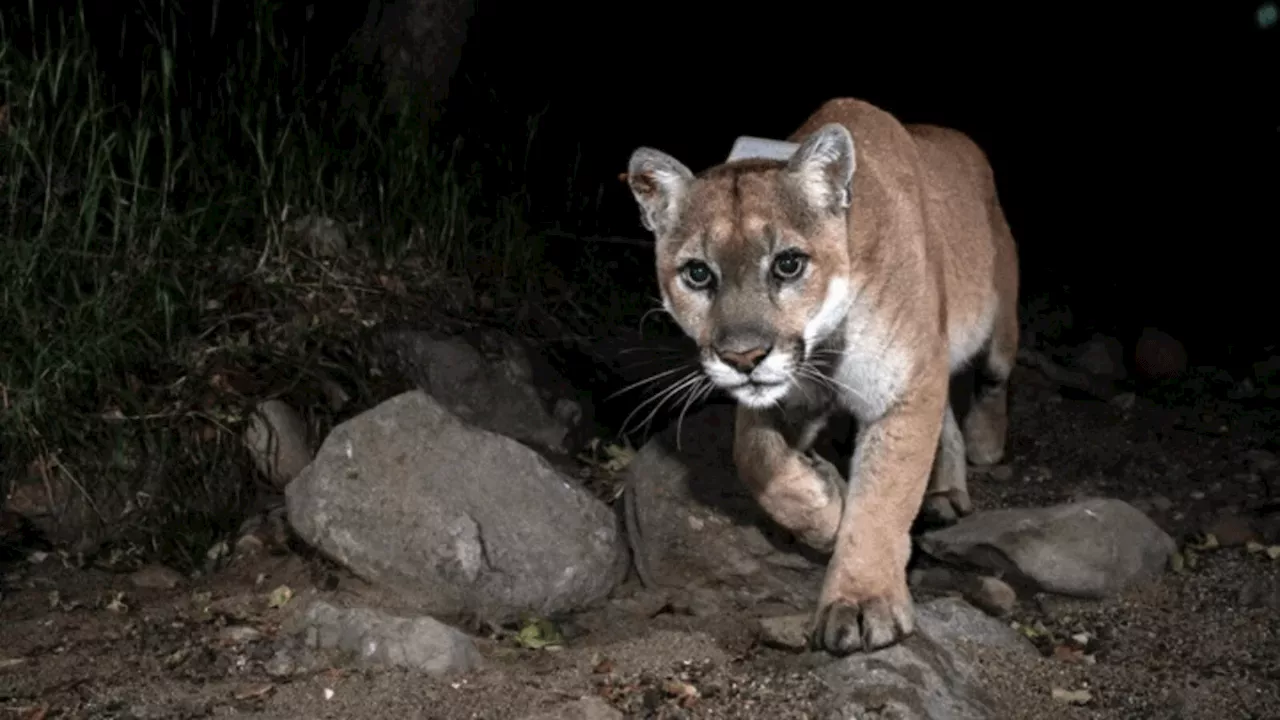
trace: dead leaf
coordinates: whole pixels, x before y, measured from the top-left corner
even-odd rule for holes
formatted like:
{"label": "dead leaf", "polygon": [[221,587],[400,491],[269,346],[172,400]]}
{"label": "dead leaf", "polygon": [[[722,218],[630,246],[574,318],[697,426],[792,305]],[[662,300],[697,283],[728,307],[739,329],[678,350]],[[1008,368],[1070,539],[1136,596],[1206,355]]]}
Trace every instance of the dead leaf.
{"label": "dead leaf", "polygon": [[44,720],[48,714],[49,706],[41,706],[36,708],[35,708],[29,713],[23,717],[23,720]]}
{"label": "dead leaf", "polygon": [[291,599],[293,595],[292,589],[286,585],[281,585],[271,591],[268,597],[268,607],[273,608],[280,608],[286,605]]}
{"label": "dead leaf", "polygon": [[613,672],[614,668],[614,663],[608,658],[601,658],[593,667],[592,672],[596,674],[608,674]]}
{"label": "dead leaf", "polygon": [[523,625],[517,635],[516,640],[521,646],[530,649],[549,649],[557,648],[563,645],[563,636],[553,622],[542,618],[530,617]]}
{"label": "dead leaf", "polygon": [[1084,689],[1076,690],[1067,690],[1055,687],[1051,691],[1053,699],[1058,701],[1076,705],[1081,705],[1089,703],[1092,699],[1092,695],[1089,691]]}
{"label": "dead leaf", "polygon": [[4,670],[24,664],[28,659],[20,657],[18,658],[0,658],[0,670]]}
{"label": "dead leaf", "polygon": [[105,609],[113,612],[122,613],[129,611],[128,605],[123,602],[125,592],[117,592],[113,594],[112,599],[105,605]]}
{"label": "dead leaf", "polygon": [[682,680],[674,678],[669,678],[663,682],[663,690],[669,695],[678,697],[690,695],[698,695],[697,689],[691,684]]}

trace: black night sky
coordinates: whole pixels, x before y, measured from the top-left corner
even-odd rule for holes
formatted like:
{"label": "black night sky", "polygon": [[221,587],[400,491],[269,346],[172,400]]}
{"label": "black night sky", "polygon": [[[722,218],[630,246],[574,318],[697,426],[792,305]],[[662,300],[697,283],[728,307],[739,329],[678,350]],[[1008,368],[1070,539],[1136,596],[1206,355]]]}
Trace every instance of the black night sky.
{"label": "black night sky", "polygon": [[[737,134],[783,138],[826,98],[849,95],[869,99],[909,122],[945,123],[969,133],[988,152],[1020,248],[1026,292],[1068,284],[1074,308],[1124,335],[1150,323],[1186,334],[1196,356],[1272,334],[1274,265],[1262,261],[1266,246],[1280,238],[1276,207],[1280,139],[1279,36],[1257,26],[1257,3],[1230,2],[1182,6],[1061,4],[1007,5],[872,3],[790,3],[757,13],[673,3],[601,4],[548,12],[538,5],[490,2],[473,24],[463,71],[529,108],[549,104],[541,139],[550,147],[582,143],[582,168],[610,182],[637,143],[671,151],[696,170],[722,160]],[[621,185],[609,188],[609,232],[643,237],[629,195]]]}
{"label": "black night sky", "polygon": [[[537,220],[581,233],[645,239],[632,198],[617,178],[635,145],[656,145],[698,170],[723,159],[738,134],[783,138],[825,99],[854,95],[881,105],[904,121],[950,125],[970,134],[988,153],[1021,252],[1024,296],[1067,288],[1070,306],[1099,329],[1130,340],[1144,325],[1156,325],[1184,338],[1195,362],[1217,362],[1230,347],[1264,347],[1273,341],[1273,264],[1263,258],[1280,234],[1275,203],[1280,155],[1279,30],[1260,26],[1258,1],[1189,5],[1009,4],[791,3],[748,13],[741,6],[685,3],[526,3],[479,0],[440,133],[468,133],[473,152],[522,146],[534,114],[537,128],[527,152],[527,181],[549,209]],[[365,3],[316,7],[307,34],[314,58],[342,44],[364,16]],[[589,214],[556,210],[573,193],[601,199]],[[220,22],[234,24],[247,10],[223,1]],[[99,28],[111,29],[115,3],[101,2]],[[306,3],[284,3],[288,13],[302,19]],[[217,54],[217,39],[193,52]],[[186,9],[195,24],[206,11]]]}

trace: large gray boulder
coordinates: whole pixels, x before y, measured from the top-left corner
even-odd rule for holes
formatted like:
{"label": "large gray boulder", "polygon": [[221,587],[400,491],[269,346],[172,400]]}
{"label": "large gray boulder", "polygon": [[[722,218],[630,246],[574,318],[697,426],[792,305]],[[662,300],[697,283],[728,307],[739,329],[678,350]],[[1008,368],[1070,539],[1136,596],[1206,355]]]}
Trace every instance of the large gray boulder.
{"label": "large gray boulder", "polygon": [[579,608],[602,598],[624,577],[628,555],[613,511],[518,441],[467,424],[421,390],[394,397],[333,429],[313,462],[286,487],[288,519],[300,537],[363,578],[398,595],[409,609],[436,615],[471,613],[494,622],[512,621],[525,611],[546,614]]}
{"label": "large gray boulder", "polygon": [[917,540],[921,549],[939,560],[982,568],[1002,574],[1007,580],[1031,589],[1085,598],[1100,598],[1118,593],[1135,584],[1159,576],[1177,546],[1173,539],[1142,512],[1121,499],[1088,498],[1077,502],[1042,508],[1011,508],[976,512],[949,527],[926,533]]}

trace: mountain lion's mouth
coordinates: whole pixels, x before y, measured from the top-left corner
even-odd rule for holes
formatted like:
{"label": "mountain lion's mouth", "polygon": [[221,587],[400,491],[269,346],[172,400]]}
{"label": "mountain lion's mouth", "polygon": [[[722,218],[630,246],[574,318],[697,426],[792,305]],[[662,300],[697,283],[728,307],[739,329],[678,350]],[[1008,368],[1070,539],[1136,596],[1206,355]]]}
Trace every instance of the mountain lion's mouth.
{"label": "mountain lion's mouth", "polygon": [[726,389],[726,391],[740,403],[749,407],[762,408],[772,406],[782,399],[788,393],[788,385],[786,381],[767,382],[748,380]]}

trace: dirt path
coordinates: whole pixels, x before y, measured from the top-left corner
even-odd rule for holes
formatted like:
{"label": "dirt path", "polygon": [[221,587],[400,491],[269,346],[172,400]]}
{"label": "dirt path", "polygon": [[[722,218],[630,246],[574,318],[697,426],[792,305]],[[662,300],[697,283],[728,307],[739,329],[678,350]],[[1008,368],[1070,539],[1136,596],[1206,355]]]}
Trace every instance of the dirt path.
{"label": "dirt path", "polygon": [[[610,602],[564,622],[565,647],[558,651],[520,649],[506,636],[480,635],[478,642],[487,667],[467,677],[441,681],[403,670],[319,667],[286,675],[273,662],[285,609],[270,607],[274,589],[287,585],[298,596],[315,587],[350,587],[358,581],[288,552],[239,559],[220,572],[170,588],[138,588],[127,574],[71,567],[56,554],[6,567],[0,614],[0,718],[441,718],[610,717],[602,705],[580,704],[578,698],[594,696],[631,718],[819,718],[825,689],[810,669],[825,658],[761,646],[754,621],[762,609],[739,610],[729,597],[647,594],[630,582]],[[1178,540],[1212,525],[1219,511],[1237,508],[1254,522],[1220,521],[1216,529],[1226,547],[1197,553],[1192,563],[1124,596],[1099,602],[1024,596],[1010,619],[1027,627],[1046,656],[1019,666],[989,666],[989,688],[1023,718],[1280,718],[1280,562],[1243,541],[1279,522],[1263,508],[1276,476],[1258,470],[1259,450],[1275,430],[1274,411],[1223,404],[1161,409],[1140,398],[1133,407],[1059,396],[1028,371],[1016,376],[1010,466],[970,482],[979,508],[1052,504],[1090,493],[1140,502]],[[1052,698],[1053,690],[1087,690],[1087,703],[1074,705]]]}

